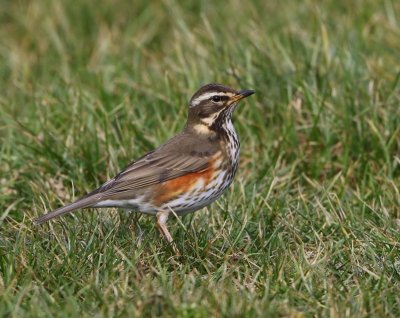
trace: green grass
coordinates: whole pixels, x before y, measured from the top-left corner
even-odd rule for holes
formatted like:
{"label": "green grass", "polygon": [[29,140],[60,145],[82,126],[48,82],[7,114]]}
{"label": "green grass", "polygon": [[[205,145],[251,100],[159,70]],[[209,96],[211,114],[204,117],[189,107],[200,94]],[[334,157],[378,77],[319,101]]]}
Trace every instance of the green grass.
{"label": "green grass", "polygon": [[[0,12],[0,316],[12,317],[121,316],[162,315],[172,317],[243,316],[400,317],[400,3],[396,1],[272,1],[232,2],[167,0],[158,2],[110,0],[97,2],[86,0],[72,2],[44,1],[2,1]],[[183,256],[178,258],[155,230],[153,218],[110,209],[81,211],[36,228],[31,221],[44,212],[68,202],[101,184],[135,158],[163,142],[180,130],[185,122],[188,100],[197,88],[208,82],[220,82],[234,87],[255,89],[257,93],[240,105],[235,115],[235,125],[242,142],[241,163],[237,178],[228,193],[210,207],[178,220],[170,219],[169,228]]]}

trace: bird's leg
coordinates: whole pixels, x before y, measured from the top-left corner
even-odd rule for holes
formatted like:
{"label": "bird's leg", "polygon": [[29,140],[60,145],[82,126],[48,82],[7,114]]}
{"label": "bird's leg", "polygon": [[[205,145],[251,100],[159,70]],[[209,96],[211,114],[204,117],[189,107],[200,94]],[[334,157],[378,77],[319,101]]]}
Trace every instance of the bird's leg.
{"label": "bird's leg", "polygon": [[176,245],[173,241],[173,239],[170,233],[167,228],[166,224],[169,214],[169,212],[164,211],[160,211],[159,213],[158,211],[156,215],[157,219],[157,226],[160,232],[169,243],[172,244],[172,247],[174,251],[177,255],[180,255],[179,251],[176,246]]}
{"label": "bird's leg", "polygon": [[157,226],[160,232],[165,238],[169,243],[172,243],[173,241],[172,237],[168,230],[166,225],[169,213],[167,212],[161,211],[163,212],[157,212],[156,216],[157,218]]}

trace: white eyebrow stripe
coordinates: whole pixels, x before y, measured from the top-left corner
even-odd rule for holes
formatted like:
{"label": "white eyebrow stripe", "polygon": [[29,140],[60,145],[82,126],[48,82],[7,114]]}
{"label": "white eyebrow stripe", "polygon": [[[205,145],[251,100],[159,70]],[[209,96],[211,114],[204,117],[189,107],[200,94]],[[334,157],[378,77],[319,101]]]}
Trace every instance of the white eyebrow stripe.
{"label": "white eyebrow stripe", "polygon": [[213,96],[215,95],[224,96],[233,96],[233,94],[231,93],[218,92],[214,91],[214,92],[205,93],[201,95],[195,99],[191,102],[191,107],[198,105],[201,102],[208,99]]}

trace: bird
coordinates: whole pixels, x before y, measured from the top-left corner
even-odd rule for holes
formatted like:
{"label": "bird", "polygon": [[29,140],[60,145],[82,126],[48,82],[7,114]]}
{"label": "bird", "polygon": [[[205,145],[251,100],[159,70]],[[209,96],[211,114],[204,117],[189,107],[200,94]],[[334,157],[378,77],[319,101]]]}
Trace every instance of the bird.
{"label": "bird", "polygon": [[225,192],[232,182],[238,168],[240,149],[240,142],[232,122],[232,115],[237,106],[239,101],[255,93],[255,91],[250,89],[238,90],[220,84],[212,83],[203,86],[193,95],[189,102],[187,121],[182,131],[158,147],[132,162],[114,177],[93,191],[71,203],[56,209],[37,218],[33,221],[36,226],[52,219],[77,210],[91,208],[108,208],[112,207],[128,209],[155,216],[157,226],[161,234],[169,243],[173,243],[173,239],[167,227],[167,220],[171,213],[181,216],[207,206],[217,199]]}

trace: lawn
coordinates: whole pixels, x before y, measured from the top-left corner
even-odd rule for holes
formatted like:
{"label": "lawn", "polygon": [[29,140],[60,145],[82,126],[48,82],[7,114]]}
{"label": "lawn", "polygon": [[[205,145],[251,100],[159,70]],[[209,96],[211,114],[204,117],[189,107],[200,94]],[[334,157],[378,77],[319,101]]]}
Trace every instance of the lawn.
{"label": "lawn", "polygon": [[[60,1],[3,1],[0,7],[0,317],[141,317],[145,316],[188,317],[400,317],[400,2],[395,0],[335,1],[151,1]],[[211,206],[182,218],[169,218],[169,228],[182,255],[178,257],[159,235],[153,218],[115,209],[88,209],[36,227],[31,222],[38,215],[67,203],[102,184],[130,162],[182,130],[185,123],[189,98],[202,84],[216,81],[238,89],[256,89],[256,94],[242,102],[234,115],[236,128],[241,140],[241,161],[237,177],[228,192]]]}

